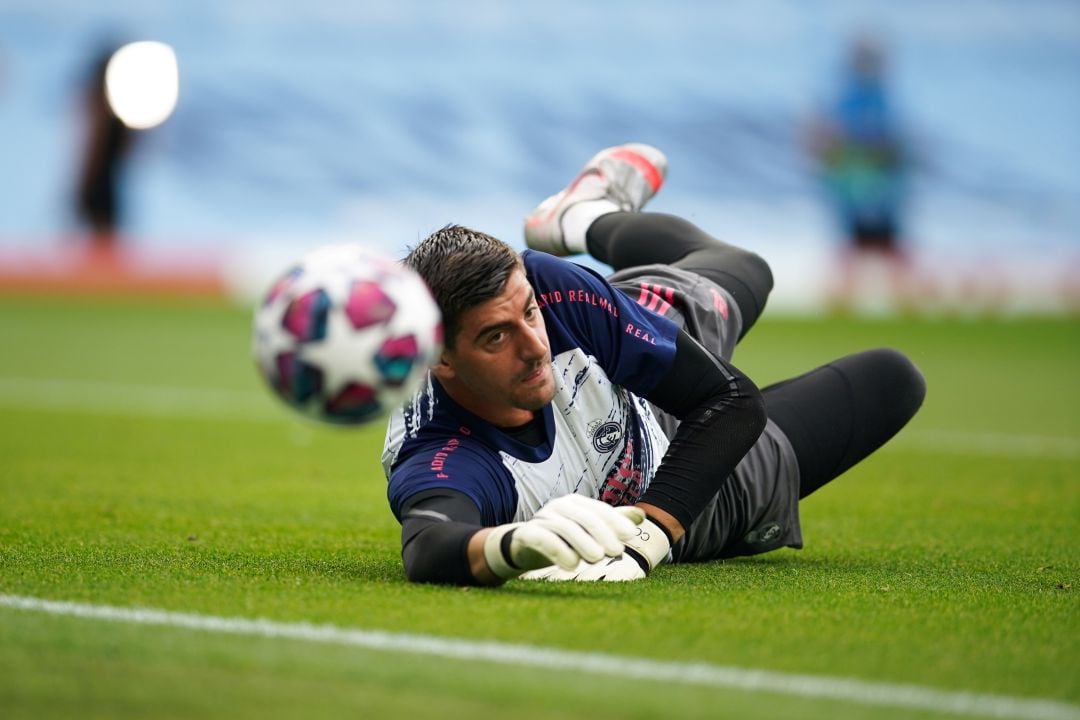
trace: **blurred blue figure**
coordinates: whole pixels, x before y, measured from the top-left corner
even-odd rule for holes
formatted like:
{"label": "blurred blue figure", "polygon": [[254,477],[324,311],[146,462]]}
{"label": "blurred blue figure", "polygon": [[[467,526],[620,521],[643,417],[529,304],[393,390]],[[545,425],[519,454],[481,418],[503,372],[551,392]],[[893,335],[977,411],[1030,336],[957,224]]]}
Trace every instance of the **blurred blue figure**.
{"label": "blurred blue figure", "polygon": [[[871,37],[861,37],[854,43],[842,86],[829,111],[817,121],[812,131],[811,149],[819,163],[825,187],[848,241],[848,250],[843,261],[842,295],[851,302],[859,292],[858,286],[866,274],[880,275],[882,270],[889,275],[888,288],[894,295],[904,290],[906,263],[901,247],[902,219],[905,196],[905,149],[898,122],[885,81],[883,52],[879,44]],[[869,283],[880,288],[882,284],[875,278]]]}

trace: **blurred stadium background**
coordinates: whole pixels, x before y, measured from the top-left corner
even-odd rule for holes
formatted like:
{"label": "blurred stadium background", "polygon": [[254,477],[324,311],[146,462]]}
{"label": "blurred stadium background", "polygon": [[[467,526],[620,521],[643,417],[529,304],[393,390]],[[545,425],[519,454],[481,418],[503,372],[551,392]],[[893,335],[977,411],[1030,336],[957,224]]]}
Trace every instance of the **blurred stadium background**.
{"label": "blurred stadium background", "polygon": [[833,94],[852,36],[870,30],[884,42],[894,97],[914,159],[904,238],[924,279],[925,307],[935,311],[1075,312],[1080,300],[1080,7],[1074,0],[981,0],[882,2],[777,0],[733,3],[551,0],[541,3],[310,0],[302,5],[258,1],[4,0],[0,5],[0,204],[0,285],[17,285],[89,271],[74,258],[86,244],[71,207],[86,128],[81,93],[100,50],[134,40],[159,40],[174,47],[179,62],[180,100],[171,119],[138,139],[123,177],[121,239],[129,267],[165,282],[180,276],[248,298],[285,260],[323,241],[358,240],[397,253],[448,221],[474,225],[521,245],[520,219],[536,202],[562,185],[596,149],[631,139],[665,149],[671,161],[669,185],[649,209],[684,214],[715,234],[762,252],[777,272],[776,310],[814,312],[823,308],[827,280],[840,240],[801,138],[807,123]]}
{"label": "blurred stadium background", "polygon": [[[867,0],[436,2],[193,0],[0,0],[0,482],[0,714],[4,720],[83,717],[409,717],[622,718],[679,717],[934,718],[949,714],[1076,719],[1080,714],[1080,613],[1076,612],[1080,431],[1080,22],[1079,0]],[[672,567],[645,586],[516,588],[490,593],[405,585],[398,524],[386,509],[378,424],[351,434],[306,424],[270,398],[250,360],[250,301],[272,272],[316,244],[354,239],[396,254],[449,221],[481,227],[521,247],[521,218],[602,147],[629,140],[655,143],[670,157],[669,183],[649,208],[687,216],[711,232],[764,254],[778,277],[769,312],[738,351],[738,363],[762,386],[854,350],[889,345],[908,352],[929,378],[928,403],[903,435],[805,508],[808,549],[731,563]],[[922,279],[920,308],[931,318],[781,317],[826,313],[829,282],[843,243],[804,140],[808,125],[835,93],[853,38],[867,30],[881,39],[912,165],[904,238]],[[790,680],[779,692],[650,684],[565,670],[498,667],[349,648],[92,622],[16,610],[22,598],[337,626],[697,663]],[[75,195],[88,147],[87,87],[102,52],[140,39],[169,43],[179,63],[179,101],[171,118],[137,138],[124,167],[117,252],[104,252],[75,213]],[[159,293],[228,293],[244,303],[147,298]],[[61,296],[88,290],[133,295],[118,300]]]}

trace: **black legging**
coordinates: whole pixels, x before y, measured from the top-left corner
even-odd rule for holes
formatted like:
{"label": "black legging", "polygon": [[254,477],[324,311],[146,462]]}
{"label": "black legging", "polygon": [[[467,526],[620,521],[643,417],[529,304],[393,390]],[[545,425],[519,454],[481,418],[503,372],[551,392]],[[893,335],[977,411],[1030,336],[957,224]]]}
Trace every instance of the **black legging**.
{"label": "black legging", "polygon": [[[762,390],[768,415],[783,431],[794,448],[800,471],[800,497],[807,496],[866,457],[899,431],[919,408],[925,395],[925,382],[919,370],[901,353],[886,348],[846,356],[795,378],[780,382]],[[589,254],[617,269],[656,263],[670,264],[706,276],[732,294],[743,319],[742,337],[760,316],[773,285],[771,270],[759,255],[721,242],[685,220],[671,215],[616,212],[600,217],[587,232]]]}
{"label": "black legging", "polygon": [[725,243],[709,235],[691,223],[678,217],[664,214],[617,212],[602,216],[587,231],[587,246],[591,255],[616,270],[655,263],[670,265],[705,276],[729,292],[739,307],[743,323],[740,338],[751,328],[762,312],[773,285],[771,270],[765,261],[756,254]]}
{"label": "black legging", "polygon": [[781,428],[793,446],[800,470],[800,498],[805,497],[844,472],[878,448],[894,435],[912,418],[924,399],[926,388],[922,373],[902,354],[892,349],[875,349],[843,357],[800,376],[777,383],[763,389],[767,415]]}

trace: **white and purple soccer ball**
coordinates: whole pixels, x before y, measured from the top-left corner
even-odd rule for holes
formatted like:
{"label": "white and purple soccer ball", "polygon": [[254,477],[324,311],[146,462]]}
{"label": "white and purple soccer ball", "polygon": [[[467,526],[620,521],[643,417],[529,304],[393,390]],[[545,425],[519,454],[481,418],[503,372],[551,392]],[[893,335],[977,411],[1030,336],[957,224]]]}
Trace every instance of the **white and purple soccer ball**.
{"label": "white and purple soccer ball", "polygon": [[338,425],[355,425],[373,420],[410,398],[424,379],[429,365],[437,359],[442,347],[441,314],[426,285],[418,275],[395,260],[358,244],[327,245],[306,255],[273,283],[254,311],[253,350],[259,370],[273,391],[293,408],[310,417]]}

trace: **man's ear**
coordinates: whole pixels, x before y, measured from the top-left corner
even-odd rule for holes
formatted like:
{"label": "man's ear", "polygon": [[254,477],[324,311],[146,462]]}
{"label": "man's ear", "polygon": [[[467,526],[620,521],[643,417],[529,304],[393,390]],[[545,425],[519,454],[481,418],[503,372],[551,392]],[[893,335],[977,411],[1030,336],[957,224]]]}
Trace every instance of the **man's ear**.
{"label": "man's ear", "polygon": [[445,349],[443,350],[438,360],[431,367],[431,371],[437,379],[443,382],[454,379],[457,375]]}

